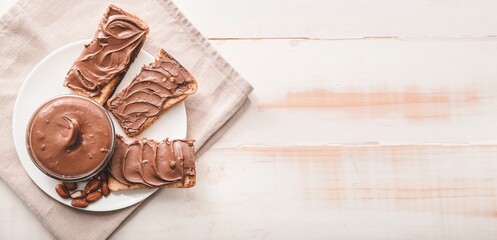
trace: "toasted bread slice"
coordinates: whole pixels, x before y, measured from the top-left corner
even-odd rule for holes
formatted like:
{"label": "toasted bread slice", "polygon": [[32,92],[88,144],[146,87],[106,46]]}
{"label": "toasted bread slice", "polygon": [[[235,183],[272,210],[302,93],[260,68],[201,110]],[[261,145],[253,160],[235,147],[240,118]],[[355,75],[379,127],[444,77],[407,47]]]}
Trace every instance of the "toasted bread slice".
{"label": "toasted bread slice", "polygon": [[170,141],[167,139],[160,142],[148,139],[135,139],[129,140],[117,134],[116,142],[116,146],[110,163],[108,169],[111,175],[108,180],[109,188],[113,191],[160,187],[163,188],[185,188],[194,187],[196,180],[195,174],[194,149],[193,140],[174,140]]}
{"label": "toasted bread slice", "polygon": [[[143,21],[137,17],[111,4],[104,15],[92,40],[84,49],[69,71],[64,82],[64,86],[68,87],[74,93],[91,98],[103,105],[111,96],[140,51],[144,43],[149,30],[148,25]],[[128,33],[119,35],[120,31],[126,31]]]}
{"label": "toasted bread slice", "polygon": [[[130,185],[124,184],[120,182],[111,176],[108,179],[108,185],[111,190],[114,191],[129,190],[145,188],[150,188],[150,187],[143,184],[136,184]],[[196,177],[195,175],[193,176],[186,176],[183,181],[173,182],[172,183],[160,186],[160,188],[190,188],[195,186],[196,182]]]}
{"label": "toasted bread slice", "polygon": [[177,61],[162,49],[161,49],[154,62],[144,66],[139,74],[133,79],[131,83],[122,90],[107,101],[107,107],[112,112],[127,135],[131,137],[139,135],[166,111],[192,94],[196,92],[198,86],[196,81],[192,75]]}

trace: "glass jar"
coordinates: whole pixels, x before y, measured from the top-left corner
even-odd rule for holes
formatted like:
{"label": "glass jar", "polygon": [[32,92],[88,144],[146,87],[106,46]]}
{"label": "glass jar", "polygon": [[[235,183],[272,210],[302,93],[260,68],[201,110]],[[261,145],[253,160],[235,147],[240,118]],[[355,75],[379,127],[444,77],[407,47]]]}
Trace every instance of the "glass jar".
{"label": "glass jar", "polygon": [[42,104],[32,115],[26,130],[26,146],[32,161],[43,173],[55,179],[70,182],[75,182],[87,180],[103,170],[111,159],[115,143],[114,125],[106,109],[94,100],[78,95],[62,95],[51,99]]}

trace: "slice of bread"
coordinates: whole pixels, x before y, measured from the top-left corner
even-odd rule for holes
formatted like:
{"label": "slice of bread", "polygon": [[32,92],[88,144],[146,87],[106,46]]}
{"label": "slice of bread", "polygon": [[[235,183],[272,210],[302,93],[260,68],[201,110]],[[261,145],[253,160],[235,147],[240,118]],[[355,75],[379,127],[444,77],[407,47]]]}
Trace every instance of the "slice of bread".
{"label": "slice of bread", "polygon": [[[108,184],[109,188],[113,191],[130,190],[134,189],[149,188],[151,188],[143,184],[139,184],[127,185],[120,182],[111,176],[108,179]],[[182,181],[172,182],[172,183],[160,186],[160,188],[190,188],[195,186],[196,182],[196,176],[194,175],[192,176],[184,176],[186,177]]]}
{"label": "slice of bread", "polygon": [[[110,79],[99,78],[98,81],[105,80],[106,84],[100,83],[98,84],[103,84],[96,89],[90,90],[80,87],[78,83],[70,83],[76,78],[82,78],[77,65],[80,60],[81,59],[95,53],[101,49],[97,47],[95,51],[89,50],[95,48],[99,43],[98,37],[102,34],[100,30],[101,27],[97,30],[91,42],[85,48],[80,56],[75,62],[69,71],[64,82],[64,86],[70,88],[72,92],[92,99],[103,105],[110,98],[121,81],[124,77],[130,66],[134,61],[141,49],[149,32],[149,27],[145,22],[134,15],[123,10],[116,6],[110,4],[99,25],[106,24],[110,17],[117,15],[125,16],[131,19],[132,23],[137,25],[143,33],[143,36],[136,41],[140,41],[136,45],[130,49],[130,61],[126,64],[122,70],[121,70]],[[88,80],[76,80],[84,82]]]}
{"label": "slice of bread", "polygon": [[[125,133],[131,137],[139,135],[166,111],[197,91],[198,85],[193,76],[176,60],[162,49],[161,49],[154,62],[142,68],[141,72],[136,76],[128,86],[107,101],[107,107],[115,116]],[[160,96],[161,101],[154,104],[146,105],[149,109],[145,112],[142,110],[144,106],[144,98],[134,97],[140,94],[143,96],[147,96],[151,98]],[[139,112],[130,111],[127,107],[132,104],[142,104]],[[151,82],[154,86],[155,90],[151,90]],[[172,89],[164,90],[168,87]],[[141,88],[139,84],[144,85]],[[140,122],[137,127],[137,122]],[[153,114],[148,113],[153,112]]]}
{"label": "slice of bread", "polygon": [[108,185],[111,190],[115,191],[157,187],[164,188],[189,188],[194,186],[196,182],[195,162],[194,153],[194,140],[174,140],[170,141],[167,139],[159,142],[149,139],[127,139],[121,135],[116,135],[116,146],[110,162],[108,166],[108,171],[110,175],[108,179]]}

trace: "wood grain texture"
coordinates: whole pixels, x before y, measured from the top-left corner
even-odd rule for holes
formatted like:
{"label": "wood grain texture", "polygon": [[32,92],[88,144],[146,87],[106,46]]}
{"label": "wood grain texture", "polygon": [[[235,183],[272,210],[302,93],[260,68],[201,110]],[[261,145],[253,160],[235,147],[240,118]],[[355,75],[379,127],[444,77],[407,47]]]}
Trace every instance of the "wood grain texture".
{"label": "wood grain texture", "polygon": [[257,0],[247,1],[213,0],[209,1],[197,0],[177,1],[177,5],[189,18],[207,37],[217,39],[278,38],[317,39],[339,39],[416,38],[454,38],[469,37],[473,38],[488,37],[495,38],[496,34],[494,24],[497,20],[497,16],[493,12],[495,2],[491,0],[477,0],[473,1],[455,0],[384,0],[380,2],[363,0],[336,0],[332,1],[320,0],[295,1],[275,0]]}
{"label": "wood grain texture", "polygon": [[248,40],[243,41],[214,41],[215,45],[243,76],[250,79],[255,88],[250,109],[239,121],[240,127],[235,127],[226,133],[227,137],[220,140],[220,144],[232,146],[249,145],[314,145],[373,142],[386,144],[483,142],[490,143],[497,141],[497,128],[493,127],[497,119],[497,92],[497,62],[493,60],[497,53],[497,41],[463,40],[448,41],[414,40],[405,41],[395,40],[315,41],[287,40]]}
{"label": "wood grain texture", "polygon": [[[376,145],[320,146],[299,147],[291,146],[258,146],[239,148],[215,148],[202,157],[198,165],[198,184],[195,189],[184,191],[165,190],[160,192],[158,197],[163,203],[149,202],[114,235],[114,239],[166,235],[189,239],[200,237],[211,239],[332,239],[492,239],[497,235],[496,220],[496,195],[497,145],[441,145],[389,146]],[[168,218],[149,217],[159,211]],[[185,228],[185,222],[196,231],[177,231]],[[139,226],[145,223],[148,231],[140,231]],[[174,204],[177,208],[163,207]]]}

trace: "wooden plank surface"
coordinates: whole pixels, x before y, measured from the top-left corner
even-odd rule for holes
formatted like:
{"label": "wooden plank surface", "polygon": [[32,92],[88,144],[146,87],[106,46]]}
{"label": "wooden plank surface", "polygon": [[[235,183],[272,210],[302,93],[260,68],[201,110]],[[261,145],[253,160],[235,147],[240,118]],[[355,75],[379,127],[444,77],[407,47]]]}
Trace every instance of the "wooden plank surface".
{"label": "wooden plank surface", "polygon": [[310,40],[267,40],[215,41],[215,45],[243,76],[250,80],[255,88],[249,113],[241,117],[240,124],[227,133],[226,141],[221,140],[220,144],[243,145],[311,145],[374,142],[386,144],[394,144],[454,142],[495,142],[497,138],[497,128],[492,127],[497,120],[496,100],[497,78],[497,61],[493,60],[497,54],[497,41],[467,40],[381,40],[314,41]]}
{"label": "wooden plank surface", "polygon": [[495,1],[489,0],[418,0],[414,1],[406,0],[385,0],[381,1],[359,0],[309,0],[305,1],[265,0],[237,1],[225,0],[189,0],[175,2],[195,25],[209,38],[291,38],[314,39],[357,39],[385,37],[396,38],[441,38],[496,37],[495,24],[497,20],[497,16],[494,12]]}
{"label": "wooden plank surface", "polygon": [[[200,239],[497,239],[497,130],[494,126],[497,121],[497,53],[496,2],[487,0],[469,1],[437,0],[403,1],[287,1],[269,0],[237,1],[219,0],[209,1],[177,1],[177,5],[233,66],[255,86],[247,112],[230,122],[231,127],[198,161],[198,184],[194,189],[183,190],[165,189],[148,201],[115,232],[111,239]],[[4,183],[0,181],[0,210],[0,235],[1,239],[24,238],[51,239],[50,235]]]}
{"label": "wooden plank surface", "polygon": [[[268,147],[218,148],[208,152],[199,162],[199,180],[197,188],[187,191],[160,191],[161,203],[149,202],[114,235],[115,239],[135,239],[141,236],[151,237],[163,235],[181,239],[192,239],[205,237],[215,239],[426,239],[493,239],[497,234],[495,217],[497,208],[496,195],[497,146],[442,145],[434,146],[421,145],[388,147],[375,145],[355,146],[291,147]],[[145,222],[147,231],[138,229]],[[160,211],[165,217],[154,216]],[[173,204],[177,209],[167,208]]]}

